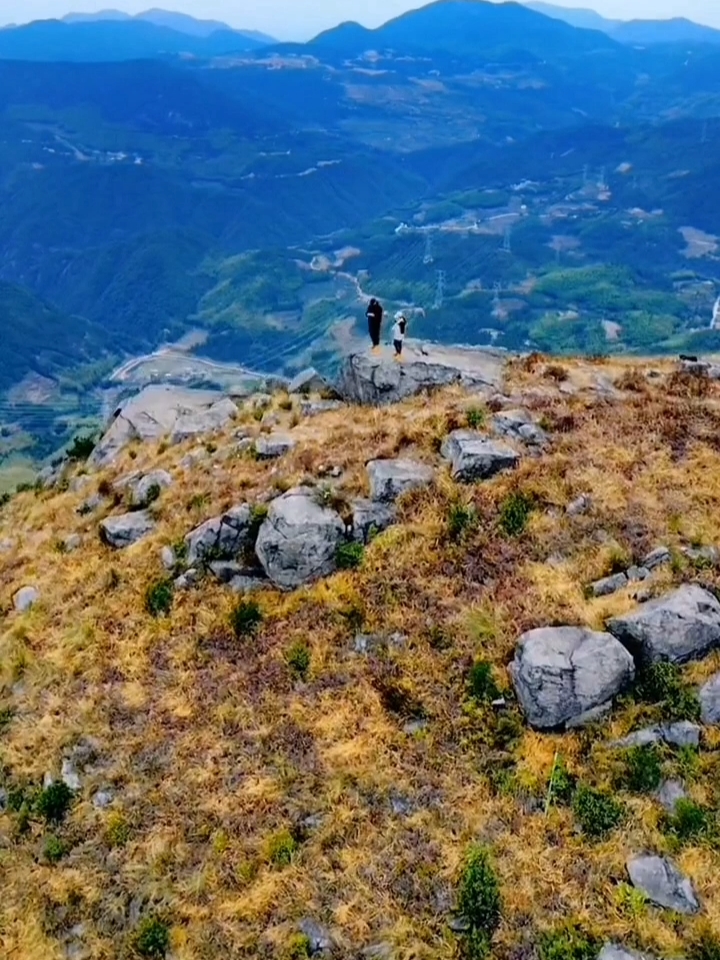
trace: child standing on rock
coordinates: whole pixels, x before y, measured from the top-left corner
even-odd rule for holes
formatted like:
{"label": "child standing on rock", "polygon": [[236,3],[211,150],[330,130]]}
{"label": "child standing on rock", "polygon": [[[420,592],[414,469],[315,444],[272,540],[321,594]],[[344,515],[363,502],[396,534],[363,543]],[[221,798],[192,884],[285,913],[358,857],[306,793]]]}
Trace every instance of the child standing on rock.
{"label": "child standing on rock", "polygon": [[402,311],[398,311],[395,315],[395,321],[392,333],[395,355],[394,359],[399,363],[402,359],[402,352],[407,326],[407,319]]}

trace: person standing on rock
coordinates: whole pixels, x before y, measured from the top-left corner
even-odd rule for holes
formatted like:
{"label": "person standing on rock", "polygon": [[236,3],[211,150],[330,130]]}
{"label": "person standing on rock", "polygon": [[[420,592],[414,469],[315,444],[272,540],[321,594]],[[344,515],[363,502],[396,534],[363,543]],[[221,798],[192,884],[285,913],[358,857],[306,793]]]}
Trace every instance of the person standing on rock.
{"label": "person standing on rock", "polygon": [[380,343],[383,314],[383,307],[376,298],[372,298],[369,303],[366,313],[369,333],[372,343],[372,352],[376,354],[380,352]]}
{"label": "person standing on rock", "polygon": [[402,358],[402,352],[407,326],[407,319],[402,311],[398,311],[395,315],[395,321],[392,334],[395,353],[394,359],[399,362]]}

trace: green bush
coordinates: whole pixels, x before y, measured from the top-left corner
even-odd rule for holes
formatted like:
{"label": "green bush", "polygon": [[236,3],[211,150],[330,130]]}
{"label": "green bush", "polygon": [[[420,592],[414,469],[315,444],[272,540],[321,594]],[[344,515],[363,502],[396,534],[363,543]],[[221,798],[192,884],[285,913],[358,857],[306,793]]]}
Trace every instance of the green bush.
{"label": "green bush", "polygon": [[35,801],[35,812],[49,823],[59,823],[63,821],[71,805],[74,795],[72,790],[62,781],[56,781],[39,792]]}
{"label": "green bush", "polygon": [[655,745],[635,746],[628,750],[625,757],[625,768],[623,776],[619,780],[619,786],[623,786],[635,793],[643,794],[655,791],[660,785],[662,778],[662,767],[659,752]]}
{"label": "green bush", "polygon": [[67,451],[67,456],[72,461],[86,461],[95,449],[96,442],[93,436],[76,436]]}
{"label": "green bush", "polygon": [[362,564],[364,557],[365,550],[363,545],[359,543],[344,543],[339,546],[336,555],[336,562],[338,569],[345,570],[350,570],[359,568]]}
{"label": "green bush", "polygon": [[248,538],[254,547],[258,537],[260,529],[268,515],[269,509],[267,505],[263,504],[257,504],[252,507],[251,512],[249,534]]}
{"label": "green bush", "polygon": [[299,932],[291,938],[284,953],[287,960],[305,960],[313,955],[311,939],[306,935]]}
{"label": "green bush", "polygon": [[582,784],[575,793],[572,806],[574,814],[583,831],[588,837],[597,838],[604,837],[619,825],[624,818],[625,812],[623,805],[607,793]]}
{"label": "green bush", "polygon": [[0,708],[0,731],[2,731],[5,727],[9,726],[13,719],[14,715],[14,709],[11,707]]}
{"label": "green bush", "polygon": [[553,769],[549,786],[549,802],[553,804],[567,806],[571,804],[577,787],[577,778],[569,772],[564,758],[559,754]]}
{"label": "green bush", "polygon": [[720,937],[710,928],[709,924],[704,924],[704,929],[700,930],[691,944],[688,953],[688,960],[720,960]]}
{"label": "green bush", "polygon": [[569,924],[552,931],[545,931],[539,936],[538,951],[540,960],[596,960],[601,944],[597,939],[584,931],[577,925]]}
{"label": "green bush", "polygon": [[167,924],[157,917],[149,916],[141,921],[133,937],[133,948],[140,957],[147,958],[165,958],[170,945],[170,932]]}
{"label": "green bush", "polygon": [[502,504],[499,522],[501,528],[506,535],[513,537],[520,536],[525,530],[529,521],[534,505],[532,498],[519,490],[510,494]]}
{"label": "green bush", "polygon": [[717,828],[715,818],[712,812],[689,799],[682,799],[677,802],[674,813],[666,818],[666,830],[671,833],[681,842],[697,841],[714,837],[717,832]]}
{"label": "green bush", "polygon": [[68,851],[68,847],[64,842],[54,835],[51,835],[46,838],[43,849],[43,853],[46,860],[50,863],[57,863],[65,856]]}
{"label": "green bush", "polygon": [[131,835],[131,829],[129,824],[123,815],[119,813],[113,813],[109,819],[106,831],[106,840],[108,845],[112,848],[123,848],[128,842]]}
{"label": "green bush", "polygon": [[467,424],[470,429],[477,430],[481,429],[486,424],[486,412],[480,408],[469,408],[466,413]]}
{"label": "green bush", "polygon": [[235,606],[230,615],[230,625],[237,639],[254,635],[257,631],[263,619],[263,614],[257,602],[251,599],[241,599]]}
{"label": "green bush", "polygon": [[475,527],[478,522],[478,518],[477,513],[474,507],[461,503],[454,503],[449,506],[447,521],[447,533],[450,540],[454,542],[460,541],[464,535]]}
{"label": "green bush", "polygon": [[635,686],[635,699],[652,704],[662,704],[662,719],[672,722],[684,720],[697,721],[700,717],[701,710],[697,693],[683,683],[681,670],[676,664],[661,662],[646,667],[641,673]]}
{"label": "green bush", "polygon": [[307,645],[302,641],[298,641],[290,647],[286,655],[286,661],[292,675],[298,679],[305,680],[308,674],[311,662],[311,652]]}
{"label": "green bush", "polygon": [[468,929],[465,939],[465,953],[473,960],[478,960],[488,954],[494,934],[500,924],[502,913],[502,902],[498,880],[493,868],[488,851],[482,846],[472,846],[466,856],[458,892],[458,912],[468,925]]}
{"label": "green bush", "polygon": [[493,675],[493,666],[485,660],[477,660],[470,669],[467,684],[470,697],[479,702],[490,702],[499,698],[501,694]]}
{"label": "green bush", "polygon": [[174,585],[172,579],[168,578],[164,578],[148,587],[145,596],[145,607],[147,612],[154,617],[166,616],[171,612],[174,595]]}
{"label": "green bush", "polygon": [[299,844],[297,838],[288,830],[283,830],[269,839],[268,846],[268,856],[270,861],[275,865],[280,867],[289,866],[293,859],[299,848]]}

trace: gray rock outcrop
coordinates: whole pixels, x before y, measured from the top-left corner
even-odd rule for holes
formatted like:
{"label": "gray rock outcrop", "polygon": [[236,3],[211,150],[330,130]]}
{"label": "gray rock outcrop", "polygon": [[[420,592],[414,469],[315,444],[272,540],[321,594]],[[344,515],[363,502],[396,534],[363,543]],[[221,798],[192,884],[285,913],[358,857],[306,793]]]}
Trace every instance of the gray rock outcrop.
{"label": "gray rock outcrop", "polygon": [[655,549],[643,559],[642,566],[652,572],[659,567],[670,564],[672,560],[671,551],[667,548],[662,546]]}
{"label": "gray rock outcrop", "polygon": [[675,723],[650,727],[638,730],[619,740],[613,742],[611,746],[619,748],[629,748],[664,743],[676,747],[697,747],[700,741],[701,729],[698,725],[688,721],[680,721]]}
{"label": "gray rock outcrop", "polygon": [[468,483],[488,479],[503,471],[516,467],[520,459],[518,454],[507,445],[490,440],[478,432],[470,430],[456,430],[444,439],[441,450],[442,457],[451,464],[451,473],[455,480]]}
{"label": "gray rock outcrop", "polygon": [[277,459],[284,456],[288,453],[293,450],[296,445],[296,441],[291,437],[279,434],[272,434],[259,437],[255,442],[255,448],[256,454],[259,460],[268,460]]}
{"label": "gray rock outcrop", "polygon": [[653,960],[649,955],[631,950],[609,943],[604,945],[597,959],[598,960]]}
{"label": "gray rock outcrop", "polygon": [[188,566],[222,560],[233,560],[247,548],[251,547],[252,510],[246,503],[234,507],[221,516],[208,520],[190,532],[185,538]]}
{"label": "gray rock outcrop", "polygon": [[353,502],[353,538],[357,543],[368,544],[374,535],[382,532],[394,524],[396,519],[395,509],[392,505],[366,499],[360,499]]}
{"label": "gray rock outcrop", "polygon": [[662,783],[657,793],[657,797],[658,801],[665,811],[671,815],[676,813],[677,807],[680,802],[687,799],[687,795],[682,784],[678,781],[670,780]]}
{"label": "gray rock outcrop", "polygon": [[589,589],[592,595],[597,598],[611,595],[628,586],[628,576],[624,573],[619,573],[603,578],[591,584]]}
{"label": "gray rock outcrop", "polygon": [[40,599],[40,592],[35,586],[26,586],[17,591],[13,599],[14,607],[17,612],[24,613],[33,607]]}
{"label": "gray rock outcrop", "polygon": [[367,468],[370,484],[371,500],[387,503],[392,503],[404,494],[412,490],[421,489],[428,486],[433,482],[434,474],[432,467],[416,461],[398,459],[394,460],[376,460],[368,463]]}
{"label": "gray rock outcrop", "polygon": [[91,455],[90,462],[95,465],[106,465],[112,463],[120,451],[132,440],[146,441],[157,440],[174,433],[180,423],[180,433],[185,437],[224,427],[236,411],[235,404],[217,392],[196,390],[164,385],[150,385],[133,397],[125,401],[115,410],[102,438]]}
{"label": "gray rock outcrop", "polygon": [[643,892],[651,902],[659,906],[687,915],[696,914],[701,908],[691,881],[683,876],[671,861],[657,856],[635,856],[628,861],[627,868],[632,885]]}
{"label": "gray rock outcrop", "polygon": [[460,347],[445,347],[435,344],[418,345],[409,341],[406,345],[406,361],[401,364],[394,363],[390,357],[385,358],[364,354],[352,354],[345,361],[337,386],[338,392],[344,400],[357,404],[377,406],[391,404],[422,393],[428,393],[457,383],[472,388],[484,388],[494,391],[501,382],[504,358],[501,352]]}
{"label": "gray rock outcrop", "polygon": [[144,509],[157,499],[161,493],[172,485],[173,481],[169,473],[163,470],[157,470],[132,480],[127,484],[126,495],[128,505],[133,509]]}
{"label": "gray rock outcrop", "polygon": [[640,660],[647,663],[666,661],[679,664],[702,658],[712,650],[720,645],[720,602],[709,592],[694,584],[686,584],[665,596],[647,603],[637,610],[625,616],[611,619],[606,628],[616,637]]}
{"label": "gray rock outcrop", "polygon": [[256,553],[265,572],[275,585],[283,589],[292,589],[332,573],[336,568],[337,550],[345,535],[345,524],[335,511],[318,503],[309,489],[297,488],[271,502],[267,518],[261,526],[256,545]]}
{"label": "gray rock outcrop", "polygon": [[701,707],[701,718],[704,723],[710,725],[716,725],[720,724],[720,672],[713,677],[700,689],[699,696]]}
{"label": "gray rock outcrop", "polygon": [[522,409],[510,409],[494,415],[492,423],[495,432],[502,437],[524,443],[531,447],[542,448],[549,442],[549,436],[532,418],[528,412]]}
{"label": "gray rock outcrop", "polygon": [[301,394],[320,393],[328,395],[334,391],[330,384],[312,366],[300,372],[294,377],[290,381],[287,387],[288,394]]}
{"label": "gray rock outcrop", "polygon": [[143,539],[155,529],[155,522],[150,514],[145,511],[140,511],[107,518],[100,523],[100,531],[101,539],[109,546],[115,549],[124,549]]}
{"label": "gray rock outcrop", "polygon": [[610,635],[576,627],[548,627],[529,631],[520,637],[510,672],[518,698],[530,724],[539,729],[560,728],[610,701],[634,680],[635,668],[632,658],[625,648]]}
{"label": "gray rock outcrop", "polygon": [[326,413],[335,411],[342,408],[346,405],[338,400],[320,400],[316,401],[308,400],[303,400],[300,405],[301,412],[304,416],[311,417],[317,416]]}

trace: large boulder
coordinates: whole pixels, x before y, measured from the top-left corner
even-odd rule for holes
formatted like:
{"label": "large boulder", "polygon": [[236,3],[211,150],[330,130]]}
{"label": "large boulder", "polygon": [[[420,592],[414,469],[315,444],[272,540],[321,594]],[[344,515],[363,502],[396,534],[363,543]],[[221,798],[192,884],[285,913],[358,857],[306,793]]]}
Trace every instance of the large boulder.
{"label": "large boulder", "polygon": [[150,514],[145,511],[140,511],[118,516],[109,517],[100,523],[100,531],[101,539],[109,546],[115,549],[124,549],[139,541],[151,533],[155,527],[155,522]]}
{"label": "large boulder", "polygon": [[649,955],[631,950],[610,943],[606,943],[602,949],[597,960],[651,960]]}
{"label": "large boulder", "polygon": [[35,586],[26,586],[18,590],[14,596],[13,601],[16,611],[23,613],[32,608],[40,600],[40,592]]}
{"label": "large boulder", "polygon": [[701,659],[720,644],[720,604],[714,595],[695,584],[686,584],[663,597],[647,603],[632,613],[612,619],[607,624],[608,631],[616,637],[640,660],[647,663],[666,661],[680,664],[693,660]]}
{"label": "large boulder", "polygon": [[344,363],[337,386],[338,392],[346,401],[364,405],[388,405],[419,394],[431,392],[457,383],[471,388],[495,390],[501,382],[504,359],[502,352],[465,347],[445,347],[435,344],[419,345],[409,341],[406,345],[405,363],[394,363],[392,358],[365,354],[351,354]]}
{"label": "large boulder", "polygon": [[710,725],[716,725],[720,724],[720,673],[713,677],[700,689],[699,696],[701,707],[701,718],[704,723]]}
{"label": "large boulder", "polygon": [[256,545],[256,553],[268,577],[281,589],[292,589],[332,573],[336,568],[336,555],[345,533],[345,523],[335,511],[320,504],[309,489],[297,488],[273,501],[270,506],[267,518],[261,526]]}
{"label": "large boulder", "polygon": [[[103,436],[90,457],[90,462],[95,465],[106,465],[112,463],[123,448],[133,440],[149,441],[160,439],[173,433],[180,421],[184,421],[183,433],[187,433],[190,418],[197,417],[193,427],[200,433],[206,432],[210,423],[211,430],[226,425],[229,418],[237,412],[233,402],[214,391],[204,391],[165,385],[151,385],[123,403],[115,410]],[[203,420],[203,415],[214,409],[213,413]]]}
{"label": "large boulder", "polygon": [[502,471],[516,467],[519,461],[519,455],[507,445],[490,440],[478,432],[470,430],[456,430],[446,437],[442,445],[441,451],[443,458],[450,462],[452,475],[455,480],[468,483],[490,478]]}
{"label": "large boulder", "polygon": [[360,499],[353,502],[353,517],[352,521],[353,533],[353,539],[357,542],[365,544],[369,543],[373,536],[383,531],[394,524],[396,519],[396,512],[393,505],[366,499]]}
{"label": "large boulder", "polygon": [[577,722],[585,714],[608,703],[634,679],[635,667],[632,658],[624,647],[610,635],[576,627],[549,627],[532,630],[520,637],[510,672],[518,698],[530,724],[539,729],[553,729]]}
{"label": "large boulder", "polygon": [[331,394],[335,396],[335,390],[312,366],[298,373],[295,377],[291,379],[287,387],[288,394],[300,394],[321,393],[329,399]]}
{"label": "large boulder", "polygon": [[201,563],[224,560],[233,560],[242,552],[251,547],[253,516],[251,508],[245,503],[234,507],[221,516],[208,520],[190,532],[185,538],[187,553],[187,564],[191,567]]}
{"label": "large boulder", "polygon": [[233,401],[225,397],[207,408],[183,415],[178,418],[171,435],[171,442],[177,444],[196,437],[215,433],[224,429],[237,415],[237,407]]}
{"label": "large boulder", "polygon": [[691,881],[682,875],[674,864],[665,858],[654,856],[638,856],[630,859],[626,865],[632,885],[643,892],[652,903],[679,913],[689,915],[699,913],[700,905]]}
{"label": "large boulder", "polygon": [[397,500],[403,494],[416,489],[421,489],[430,485],[434,478],[433,468],[425,464],[409,460],[397,459],[395,460],[379,460],[371,461],[367,466],[370,484],[371,500],[387,503],[391,503]]}
{"label": "large boulder", "polygon": [[293,450],[296,445],[296,440],[288,436],[280,434],[272,434],[259,437],[255,442],[255,448],[256,454],[259,460],[268,460],[277,459],[284,456],[288,453]]}
{"label": "large boulder", "polygon": [[493,417],[493,428],[499,436],[525,443],[531,447],[542,448],[549,440],[548,434],[536,423],[528,412],[522,409],[511,409],[499,413]]}
{"label": "large boulder", "polygon": [[126,494],[128,505],[134,509],[141,509],[146,508],[160,496],[161,492],[172,485],[172,477],[165,470],[156,470],[131,481],[127,486]]}

